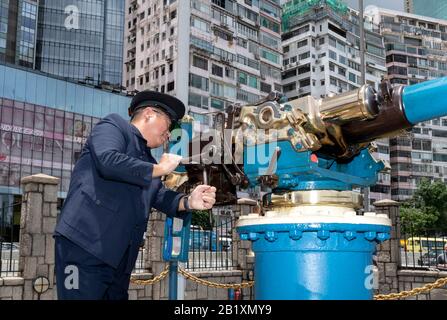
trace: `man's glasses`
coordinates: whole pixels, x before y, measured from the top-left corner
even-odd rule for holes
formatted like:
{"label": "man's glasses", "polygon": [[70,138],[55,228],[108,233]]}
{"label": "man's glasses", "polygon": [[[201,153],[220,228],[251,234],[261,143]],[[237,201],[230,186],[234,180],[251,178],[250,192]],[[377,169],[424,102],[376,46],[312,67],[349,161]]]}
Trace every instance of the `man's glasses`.
{"label": "man's glasses", "polygon": [[163,112],[153,108],[152,109],[154,112],[155,113],[162,116],[167,122],[168,124],[168,130],[171,131],[171,127],[173,127],[174,126],[170,118],[164,113]]}

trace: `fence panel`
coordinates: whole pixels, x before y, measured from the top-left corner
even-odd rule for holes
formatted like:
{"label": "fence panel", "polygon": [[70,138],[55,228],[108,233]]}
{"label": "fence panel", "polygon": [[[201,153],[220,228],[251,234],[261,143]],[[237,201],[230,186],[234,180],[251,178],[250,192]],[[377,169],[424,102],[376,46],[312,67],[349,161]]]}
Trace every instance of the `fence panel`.
{"label": "fence panel", "polygon": [[418,231],[413,231],[411,227],[403,226],[402,238],[400,242],[401,266],[402,268],[426,270],[430,269],[447,270],[447,235],[446,231],[429,229]]}
{"label": "fence panel", "polygon": [[186,268],[191,271],[224,270],[232,270],[236,267],[233,264],[233,256],[237,253],[233,251],[232,234],[236,219],[230,216],[219,216],[219,222],[215,223],[214,224],[211,230],[204,230],[196,226],[191,226],[190,235],[190,243],[189,260],[187,263]]}
{"label": "fence panel", "polygon": [[12,277],[19,276],[19,228],[14,223],[13,216],[16,211],[20,212],[22,203],[18,202],[8,206],[1,206],[0,237],[0,277]]}

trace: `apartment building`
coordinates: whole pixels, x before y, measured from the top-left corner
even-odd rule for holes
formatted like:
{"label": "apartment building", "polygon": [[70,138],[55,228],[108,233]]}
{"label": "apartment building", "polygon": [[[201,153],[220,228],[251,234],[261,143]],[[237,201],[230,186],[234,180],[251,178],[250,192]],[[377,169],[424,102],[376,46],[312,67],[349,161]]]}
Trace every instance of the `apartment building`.
{"label": "apartment building", "polygon": [[[436,78],[447,76],[447,21],[413,14],[384,9],[373,6],[366,8],[365,13],[370,16],[374,23],[380,26],[385,43],[386,55],[386,64],[390,81],[395,85],[410,85]],[[447,117],[422,123],[413,128],[411,132],[390,141],[390,159],[392,168],[391,185],[392,198],[399,201],[409,199],[422,178],[441,180],[447,183]]]}
{"label": "apartment building", "polygon": [[[358,12],[348,7],[341,1],[312,1],[294,0],[286,3],[283,7],[283,28],[282,41],[284,70],[282,76],[283,92],[291,99],[311,95],[315,98],[323,98],[333,94],[337,94],[361,87],[360,33]],[[384,42],[378,26],[368,19],[365,22],[365,39],[366,83],[373,85],[376,89],[382,78],[386,75]],[[390,173],[380,173],[378,184],[370,189],[368,197],[371,204],[378,200],[390,197]],[[384,139],[377,142],[377,151],[374,156],[389,163],[389,150],[388,139]]]}
{"label": "apartment building", "polygon": [[273,90],[281,90],[281,72],[282,60],[280,30],[281,8],[278,0],[194,0],[188,1],[166,0],[126,0],[125,59],[123,85],[130,91],[139,91],[147,89],[168,93],[177,97],[187,104],[189,114],[206,126],[210,125],[209,112],[224,111],[228,105],[236,103],[246,104],[255,102]]}

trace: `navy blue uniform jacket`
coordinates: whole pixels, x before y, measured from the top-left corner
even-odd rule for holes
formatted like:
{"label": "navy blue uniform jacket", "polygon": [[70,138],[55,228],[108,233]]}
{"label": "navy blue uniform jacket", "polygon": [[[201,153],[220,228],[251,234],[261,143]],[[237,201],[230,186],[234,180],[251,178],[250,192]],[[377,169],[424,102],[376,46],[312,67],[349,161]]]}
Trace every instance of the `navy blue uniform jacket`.
{"label": "navy blue uniform jacket", "polygon": [[68,193],[57,224],[55,234],[61,234],[110,266],[116,268],[129,246],[133,249],[130,255],[136,255],[146,229],[150,211],[152,207],[174,217],[178,216],[178,205],[183,194],[172,191],[163,186],[159,178],[152,178],[153,164],[157,162],[152,156],[146,141],[137,128],[116,114],[111,114],[100,121],[93,129],[74,168],[71,179]]}

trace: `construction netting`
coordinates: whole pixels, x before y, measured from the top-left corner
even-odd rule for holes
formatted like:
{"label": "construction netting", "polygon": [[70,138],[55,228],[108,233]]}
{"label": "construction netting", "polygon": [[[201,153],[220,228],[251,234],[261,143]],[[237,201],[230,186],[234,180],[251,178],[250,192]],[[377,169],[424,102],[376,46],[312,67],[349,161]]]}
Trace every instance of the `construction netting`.
{"label": "construction netting", "polygon": [[337,0],[291,0],[283,5],[282,24],[282,28],[283,32],[287,32],[291,27],[293,27],[290,23],[292,18],[298,16],[302,16],[306,14],[312,10],[319,7],[329,6],[331,9],[340,14],[346,14],[348,11],[348,7],[343,1]]}

